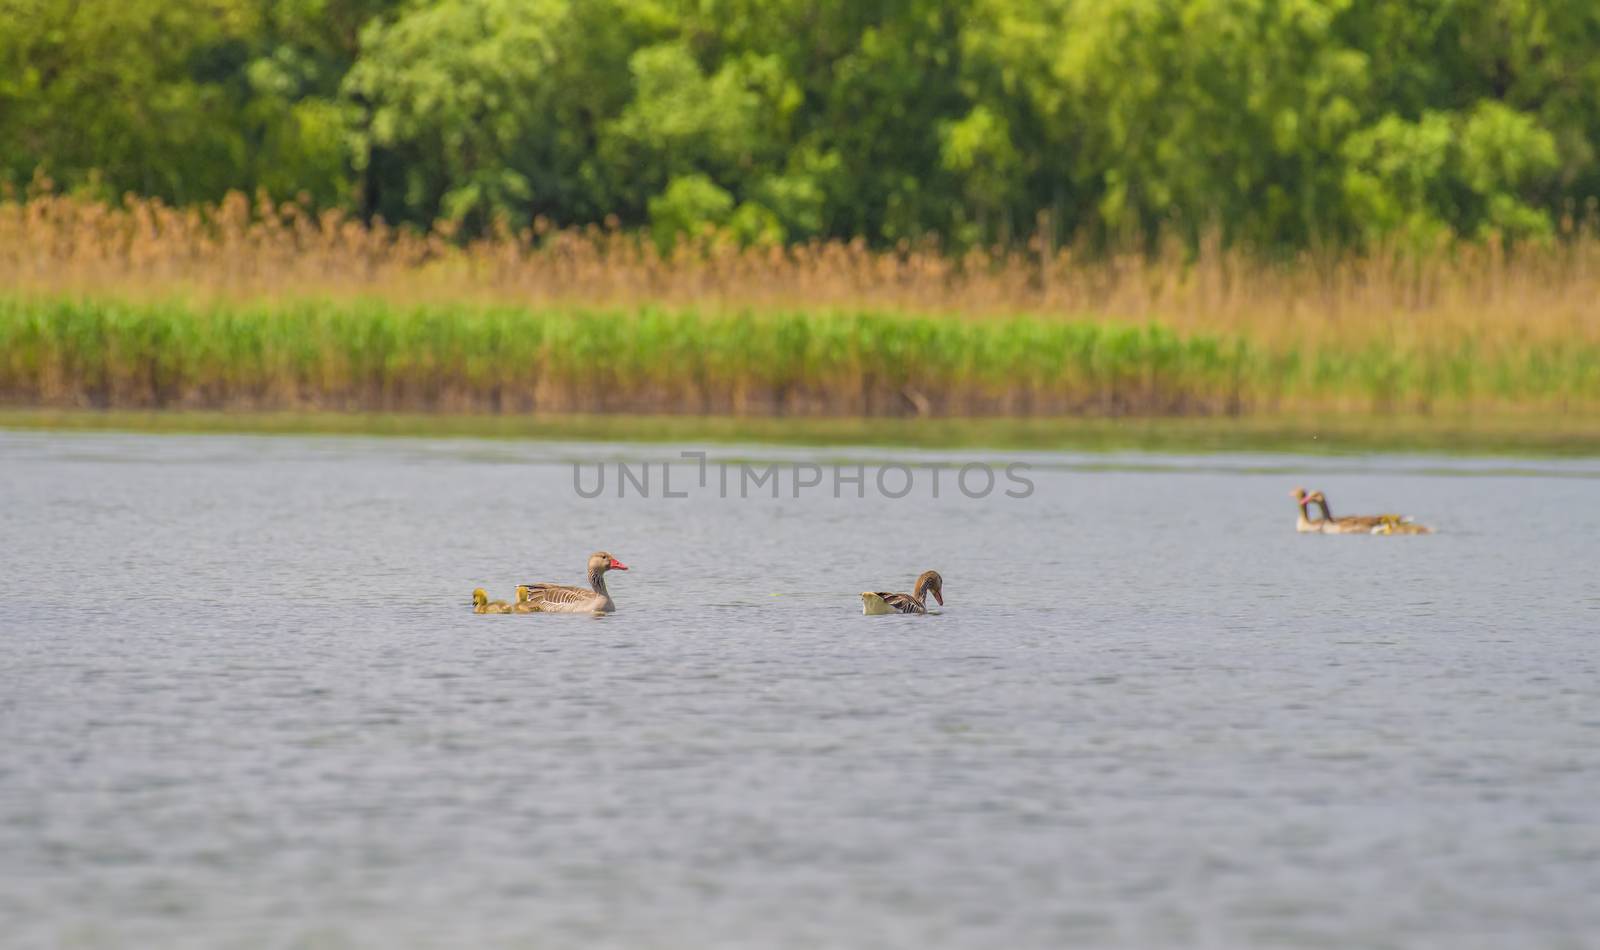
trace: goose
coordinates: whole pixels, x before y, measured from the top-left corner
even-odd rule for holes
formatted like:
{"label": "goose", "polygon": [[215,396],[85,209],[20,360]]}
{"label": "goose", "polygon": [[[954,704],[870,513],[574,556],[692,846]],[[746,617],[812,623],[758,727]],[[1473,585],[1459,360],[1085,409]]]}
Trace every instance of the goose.
{"label": "goose", "polygon": [[587,568],[590,589],[546,582],[523,585],[527,590],[525,603],[530,605],[528,612],[578,613],[614,613],[615,605],[606,588],[604,576],[608,570],[628,571],[628,567],[603,550],[590,555]]}
{"label": "goose", "polygon": [[503,601],[489,601],[486,592],[483,588],[478,588],[473,591],[473,598],[474,614],[507,614],[512,612],[512,608]]}
{"label": "goose", "polygon": [[895,613],[912,614],[926,614],[925,598],[930,591],[939,605],[943,605],[941,575],[936,571],[928,570],[919,575],[914,582],[912,594],[877,592],[864,592],[860,594],[864,615],[879,615]]}
{"label": "goose", "polygon": [[1298,506],[1298,515],[1296,525],[1297,533],[1322,533],[1324,521],[1314,520],[1309,517],[1308,507],[1313,496],[1309,494],[1302,488],[1296,488],[1291,491],[1291,496],[1296,502]]}
{"label": "goose", "polygon": [[[1347,516],[1340,518],[1332,516],[1324,492],[1314,491],[1308,497],[1307,501],[1316,503],[1322,509],[1323,517],[1321,523],[1323,533],[1358,533],[1363,534],[1376,533],[1374,529],[1385,526],[1397,526],[1413,523],[1410,517],[1396,514],[1385,514],[1366,516]],[[1431,531],[1421,531],[1409,529],[1398,533],[1431,533]]]}

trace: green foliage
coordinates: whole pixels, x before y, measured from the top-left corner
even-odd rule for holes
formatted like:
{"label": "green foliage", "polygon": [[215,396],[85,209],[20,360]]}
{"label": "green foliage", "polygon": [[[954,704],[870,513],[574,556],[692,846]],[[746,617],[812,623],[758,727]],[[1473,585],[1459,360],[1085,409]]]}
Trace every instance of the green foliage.
{"label": "green foliage", "polygon": [[989,225],[991,216],[1004,215],[1015,196],[1021,162],[1006,119],[984,105],[979,105],[960,120],[944,122],[941,126],[941,158],[944,169],[959,177],[962,182],[962,191],[977,220],[962,234],[968,241],[981,240],[991,232]]}
{"label": "green foliage", "polygon": [[1381,411],[1414,406],[1593,405],[1600,401],[1600,350],[1590,343],[1526,341],[1514,346],[1478,347],[1468,338],[1403,349],[1377,345],[1264,347],[1244,339],[1200,333],[1181,335],[1160,324],[1135,325],[1022,317],[989,321],[862,312],[714,313],[662,309],[603,310],[444,306],[401,307],[379,302],[288,302],[202,306],[0,297],[0,400],[27,404],[113,407],[306,407],[378,410],[604,410],[862,415],[897,414],[1213,413],[1246,411],[1286,401],[1311,406],[1362,404]]}
{"label": "green foliage", "polygon": [[734,198],[705,175],[694,174],[674,179],[663,194],[650,199],[649,210],[655,237],[659,244],[669,247],[678,235],[699,233],[709,227],[725,224],[734,206]]}
{"label": "green foliage", "polygon": [[282,5],[234,0],[5,0],[0,3],[0,180],[20,185],[41,170],[69,188],[94,190],[109,198],[130,191],[178,202],[218,199],[226,190],[266,187],[285,197],[303,191],[323,205],[349,200],[348,124],[345,104],[336,98],[338,76],[349,67],[355,49],[340,45],[339,24],[370,17],[391,4],[374,0],[306,0]]}
{"label": "green foliage", "polygon": [[1079,231],[1108,242],[1173,233],[1194,241],[1207,229],[1266,249],[1385,240],[1545,239],[1565,213],[1600,193],[1600,6],[1588,0],[1056,0],[72,0],[0,0],[0,183],[24,187],[40,168],[63,187],[115,197],[128,190],[186,203],[254,189],[423,226],[444,218],[472,233],[496,224],[619,222],[665,240],[712,224],[747,242],[863,237],[881,244],[938,233],[954,246],[1020,240],[1044,220],[1059,238]]}
{"label": "green foliage", "polygon": [[530,130],[552,120],[558,91],[550,76],[557,57],[557,38],[551,24],[566,15],[567,0],[543,0],[532,4],[503,0],[450,0],[413,9],[393,23],[374,22],[361,35],[364,53],[344,80],[344,92],[366,106],[367,114],[355,137],[358,170],[371,171],[376,149],[391,149],[390,165],[399,165],[399,178],[382,190],[399,186],[400,199],[379,202],[379,207],[401,209],[404,217],[439,216],[451,221],[478,220],[526,207],[533,195],[532,182],[516,160]]}
{"label": "green foliage", "polygon": [[1554,137],[1531,117],[1494,102],[1484,102],[1466,116],[1430,111],[1412,123],[1392,114],[1347,140],[1345,191],[1352,210],[1373,234],[1398,233],[1426,246],[1457,230],[1477,235],[1492,231],[1511,237],[1543,236],[1551,231],[1550,214],[1524,200],[1532,188],[1545,183],[1558,166]]}

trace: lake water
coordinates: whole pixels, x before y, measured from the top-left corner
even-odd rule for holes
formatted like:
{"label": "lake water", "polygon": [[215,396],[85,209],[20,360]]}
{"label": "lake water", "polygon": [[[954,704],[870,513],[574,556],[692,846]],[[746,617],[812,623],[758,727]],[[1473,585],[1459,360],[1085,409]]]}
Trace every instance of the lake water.
{"label": "lake water", "polygon": [[[1584,947],[1600,937],[1600,461],[1516,462],[1384,457],[1073,455],[712,449],[712,458],[818,462],[824,483],[796,497],[780,471],[780,497],[720,498],[714,464],[702,490],[692,461],[672,471],[674,498],[636,496],[579,498],[602,462],[673,460],[677,448],[438,440],[0,433],[0,942],[10,946],[1032,947]],[[475,585],[507,598],[521,580],[580,582],[586,554],[604,547],[633,569],[611,575],[614,616],[474,616],[466,604]],[[1405,510],[1440,529],[1432,538],[1298,536],[1288,493],[1296,484],[1326,490],[1338,512]],[[932,494],[925,463],[1028,462],[1029,496]],[[935,617],[862,617],[859,590],[901,590],[925,567],[943,572],[947,606]],[[829,463],[867,461],[866,498],[833,497]],[[879,494],[870,463],[908,463],[915,489],[900,500]]]}

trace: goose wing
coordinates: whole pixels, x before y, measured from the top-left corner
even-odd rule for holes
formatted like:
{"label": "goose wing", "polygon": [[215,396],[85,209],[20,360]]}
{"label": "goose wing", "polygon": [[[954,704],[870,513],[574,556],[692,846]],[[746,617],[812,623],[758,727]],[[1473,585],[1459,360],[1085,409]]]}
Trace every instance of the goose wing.
{"label": "goose wing", "polygon": [[923,614],[927,612],[923,604],[919,602],[909,594],[899,593],[876,592],[875,596],[879,598],[892,610],[899,613],[912,614]]}
{"label": "goose wing", "polygon": [[563,605],[586,604],[597,599],[599,595],[594,591],[587,588],[551,583],[537,583],[526,586],[530,587],[529,600],[557,606]]}

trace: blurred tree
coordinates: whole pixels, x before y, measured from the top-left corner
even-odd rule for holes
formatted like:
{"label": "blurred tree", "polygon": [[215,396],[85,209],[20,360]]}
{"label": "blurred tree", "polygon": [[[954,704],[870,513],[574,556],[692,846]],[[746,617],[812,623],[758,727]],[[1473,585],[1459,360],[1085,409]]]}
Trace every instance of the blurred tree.
{"label": "blurred tree", "polygon": [[258,26],[253,8],[239,0],[3,0],[0,4],[0,159],[12,181],[27,180],[38,166],[68,187],[89,187],[111,198],[128,189],[177,202],[214,198],[228,187],[249,180],[250,152],[223,74],[245,57],[245,39]]}
{"label": "blurred tree", "polygon": [[280,197],[304,192],[318,206],[352,202],[349,127],[358,113],[340,94],[340,83],[358,56],[361,26],[400,7],[398,0],[259,0],[261,19],[253,57],[245,64],[240,92],[241,116],[250,132],[258,171],[255,184]]}
{"label": "blurred tree", "polygon": [[698,234],[706,229],[726,224],[736,204],[732,196],[703,174],[691,174],[673,179],[662,194],[650,198],[648,205],[653,233],[658,244],[667,249],[680,234]]}
{"label": "blurred tree", "polygon": [[631,211],[668,182],[690,175],[709,176],[729,187],[743,189],[783,159],[790,117],[800,102],[800,94],[774,57],[743,55],[732,58],[709,77],[682,42],[674,42],[641,49],[630,61],[635,97],[603,131],[600,149],[620,194],[628,196],[622,209]]}
{"label": "blurred tree", "polygon": [[1548,213],[1527,202],[1526,193],[1559,167],[1554,137],[1529,116],[1487,100],[1466,115],[1430,111],[1414,122],[1392,115],[1351,137],[1344,151],[1351,164],[1344,184],[1353,217],[1364,223],[1371,237],[1396,234],[1426,246],[1457,232],[1480,236],[1492,232],[1508,237],[1546,236],[1553,226]]}
{"label": "blurred tree", "polygon": [[983,48],[1003,60],[993,69],[1039,113],[1053,149],[1066,158],[1046,172],[1067,179],[1081,209],[1091,200],[1099,227],[1109,234],[1150,234],[1176,226],[1192,236],[1200,226],[1219,225],[1227,236],[1262,243],[1301,242],[1338,225],[1339,167],[1325,160],[1360,120],[1367,56],[1331,41],[1336,16],[1346,3],[1303,0],[1108,0],[1102,3],[1040,3],[1037,19],[990,15],[997,26]]}
{"label": "blurred tree", "polygon": [[0,0],[0,180],[21,185],[42,167],[64,186],[113,197],[127,189],[176,201],[213,200],[230,188],[308,195],[313,202],[424,225],[442,217],[472,230],[544,216],[560,226],[615,218],[665,241],[715,225],[749,242],[861,237],[883,244],[939,233],[953,246],[1019,239],[1044,220],[1057,238],[1083,231],[1106,243],[1217,231],[1227,240],[1290,250],[1321,242],[1548,235],[1564,211],[1600,193],[1600,4],[1587,0],[1040,0],[769,0]]}
{"label": "blurred tree", "polygon": [[984,105],[978,105],[962,119],[941,123],[941,164],[962,182],[962,195],[975,217],[968,232],[956,234],[962,243],[972,243],[996,235],[1003,240],[1012,236],[1013,224],[1010,213],[1016,187],[1020,161],[1006,120]]}
{"label": "blurred tree", "polygon": [[264,188],[283,197],[304,191],[321,204],[346,199],[349,166],[345,137],[345,107],[337,98],[339,80],[355,58],[354,25],[397,5],[394,0],[73,0],[0,0],[0,173],[15,182],[27,179],[40,166],[68,188],[88,188],[110,198],[129,190],[180,202],[216,199],[228,190]]}
{"label": "blurred tree", "polygon": [[639,44],[667,32],[672,20],[653,4],[608,0],[444,0],[410,7],[396,20],[371,22],[362,35],[363,54],[344,81],[344,90],[363,109],[353,134],[356,169],[365,176],[365,209],[398,220],[446,219],[481,226],[498,215],[520,225],[541,212],[562,223],[609,213],[617,194],[594,159],[602,120],[620,112],[631,96],[626,64]]}

